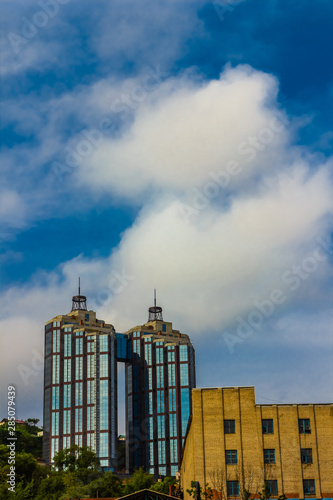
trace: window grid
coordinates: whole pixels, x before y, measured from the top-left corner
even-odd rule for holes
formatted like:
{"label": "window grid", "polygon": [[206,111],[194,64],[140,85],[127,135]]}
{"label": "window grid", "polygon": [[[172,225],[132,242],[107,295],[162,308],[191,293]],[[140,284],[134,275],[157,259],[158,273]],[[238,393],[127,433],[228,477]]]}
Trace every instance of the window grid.
{"label": "window grid", "polygon": [[278,489],[277,480],[269,480],[265,481],[267,487],[271,495],[277,495],[278,493]]}
{"label": "window grid", "polygon": [[183,363],[185,364],[180,364],[180,378],[181,386],[188,386],[189,384],[188,368],[188,364],[186,363],[187,364]]}
{"label": "window grid", "polygon": [[275,449],[264,449],[264,463],[269,464],[271,464],[275,463]]}
{"label": "window grid", "polygon": [[303,480],[303,486],[304,494],[307,495],[311,494],[315,494],[315,480],[313,479],[306,479],[308,480]]}
{"label": "window grid", "polygon": [[64,336],[64,356],[67,357],[71,356],[71,334],[65,333]]}
{"label": "window grid", "polygon": [[180,358],[180,362],[184,361],[188,361],[188,349],[187,345],[180,345],[179,350]]}
{"label": "window grid", "polygon": [[76,345],[75,344],[76,349],[76,355],[80,355],[83,354],[83,338],[77,338],[75,339]]}
{"label": "window grid", "polygon": [[158,438],[165,438],[165,419],[164,415],[158,415]]}
{"label": "window grid", "polygon": [[310,419],[300,419],[298,420],[299,426],[299,433],[307,433],[307,434],[311,433],[310,423]]}
{"label": "window grid", "polygon": [[53,353],[60,353],[60,331],[58,328],[57,330],[53,330]]}
{"label": "window grid", "polygon": [[60,361],[60,356],[58,355],[53,355],[52,377],[52,383],[54,384],[58,384],[59,382]]}
{"label": "window grid", "polygon": [[175,364],[169,364],[168,367],[168,374],[169,386],[175,386]]}
{"label": "window grid", "polygon": [[238,481],[227,481],[227,496],[237,496],[239,493],[239,485]]}
{"label": "window grid", "polygon": [[224,430],[225,434],[234,434],[235,432],[235,420],[224,420]]}
{"label": "window grid", "polygon": [[226,464],[237,464],[237,450],[226,450],[225,452]]}
{"label": "window grid", "polygon": [[83,404],[83,383],[81,382],[77,382],[75,385],[75,406],[82,406]]}
{"label": "window grid", "polygon": [[76,408],[75,411],[75,432],[82,432],[82,408]]}
{"label": "window grid", "polygon": [[188,422],[190,415],[190,404],[189,393],[189,389],[183,389],[182,387],[181,392],[181,404],[182,424],[182,436],[184,437],[186,433]]}
{"label": "window grid", "polygon": [[164,367],[162,366],[157,366],[156,369],[157,387],[158,388],[163,388],[164,386]]}
{"label": "window grid", "polygon": [[312,452],[312,448],[308,448],[306,449],[301,449],[301,462],[304,463],[313,463]]}
{"label": "window grid", "polygon": [[64,408],[72,406],[71,405],[71,384],[65,384],[64,387],[63,400],[63,404]]}
{"label": "window grid", "polygon": [[176,410],[176,389],[169,389],[169,412],[177,411]]}
{"label": "window grid", "polygon": [[100,342],[100,352],[108,352],[108,335],[101,335],[99,336]]}
{"label": "window grid", "polygon": [[[63,433],[66,434],[70,434],[71,430],[71,410],[64,410],[63,413]],[[66,447],[65,445],[64,447]]]}
{"label": "window grid", "polygon": [[64,382],[71,382],[71,359],[65,359],[64,362]]}
{"label": "window grid", "polygon": [[262,433],[265,434],[273,434],[274,432],[274,430],[273,419],[262,419]]}
{"label": "window grid", "polygon": [[83,378],[83,357],[81,356],[75,358],[75,379],[78,380],[82,380]]}

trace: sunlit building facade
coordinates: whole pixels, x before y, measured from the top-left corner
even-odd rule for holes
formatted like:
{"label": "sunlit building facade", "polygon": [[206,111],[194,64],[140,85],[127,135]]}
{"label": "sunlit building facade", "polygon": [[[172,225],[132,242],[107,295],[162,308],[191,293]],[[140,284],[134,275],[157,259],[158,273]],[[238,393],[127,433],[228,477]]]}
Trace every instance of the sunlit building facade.
{"label": "sunlit building facade", "polygon": [[73,297],[72,311],[68,314],[58,316],[47,322],[45,327],[44,400],[44,416],[43,457],[46,463],[52,463],[55,453],[72,445],[88,446],[95,451],[100,460],[102,466],[108,469],[114,469],[116,465],[117,421],[117,381],[116,336],[113,326],[97,319],[95,311],[86,311],[86,297],[80,295]]}

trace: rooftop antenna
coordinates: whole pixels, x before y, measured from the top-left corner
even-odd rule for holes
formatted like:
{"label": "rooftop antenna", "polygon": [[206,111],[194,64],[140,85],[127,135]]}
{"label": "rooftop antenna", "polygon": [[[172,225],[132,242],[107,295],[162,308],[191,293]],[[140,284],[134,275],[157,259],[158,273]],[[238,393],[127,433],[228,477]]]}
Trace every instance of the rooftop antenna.
{"label": "rooftop antenna", "polygon": [[80,276],[78,279],[78,295],[72,297],[72,311],[79,310],[87,310],[86,297],[86,296],[81,295],[80,288]]}
{"label": "rooftop antenna", "polygon": [[162,309],[163,308],[156,305],[156,289],[154,289],[154,305],[153,307],[149,307],[149,314],[148,321],[157,321],[155,320],[163,321]]}

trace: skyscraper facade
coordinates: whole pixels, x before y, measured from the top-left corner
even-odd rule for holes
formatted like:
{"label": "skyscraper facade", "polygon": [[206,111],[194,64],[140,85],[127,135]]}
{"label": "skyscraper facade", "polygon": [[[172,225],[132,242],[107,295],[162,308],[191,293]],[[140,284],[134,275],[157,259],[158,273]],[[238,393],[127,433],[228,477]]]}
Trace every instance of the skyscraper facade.
{"label": "skyscraper facade", "polygon": [[112,469],[116,468],[117,416],[117,382],[116,337],[113,325],[97,319],[95,311],[87,311],[85,296],[73,296],[72,310],[69,314],[57,316],[46,323],[45,329],[44,398],[44,416],[43,457],[46,463],[52,463],[55,453],[72,445],[88,446],[95,451],[103,467]]}
{"label": "skyscraper facade", "polygon": [[97,319],[94,310],[87,311],[85,296],[81,296],[80,292],[73,299],[71,312],[51,319],[45,325],[44,411],[43,458],[48,463],[52,463],[55,453],[72,445],[89,446],[98,455],[102,467],[113,470],[117,465],[116,448],[118,431],[117,426],[117,362],[125,362],[126,424],[126,456],[127,468],[130,472],[139,467],[155,475],[176,475],[192,405],[191,391],[195,386],[195,366],[194,349],[188,336],[172,328],[172,323],[163,321],[162,308],[155,305],[149,309],[149,318],[146,324],[134,327],[125,333],[116,333],[113,326]]}
{"label": "skyscraper facade", "polygon": [[126,364],[126,413],[127,427],[126,431],[127,465],[129,470],[140,467],[155,475],[170,475],[175,476],[177,471],[192,405],[191,396],[191,391],[195,386],[195,364],[194,349],[188,336],[172,328],[172,323],[163,321],[162,309],[156,306],[149,309],[148,323],[133,328],[126,333],[130,343],[130,359]]}

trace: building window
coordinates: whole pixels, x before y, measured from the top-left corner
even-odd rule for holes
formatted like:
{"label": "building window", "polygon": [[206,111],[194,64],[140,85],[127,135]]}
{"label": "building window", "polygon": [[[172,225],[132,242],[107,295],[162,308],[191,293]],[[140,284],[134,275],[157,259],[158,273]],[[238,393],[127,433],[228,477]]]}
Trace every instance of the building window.
{"label": "building window", "polygon": [[301,462],[304,463],[313,463],[312,454],[312,449],[310,448],[306,449],[301,449]]}
{"label": "building window", "polygon": [[169,424],[170,434],[170,438],[175,437],[177,437],[177,417],[175,413],[169,415]]}
{"label": "building window", "polygon": [[[163,347],[157,347],[156,350],[156,364],[162,364],[163,362]],[[160,344],[159,342],[158,344]]]}
{"label": "building window", "polygon": [[235,433],[235,420],[224,420],[224,430],[225,434],[231,434]]}
{"label": "building window", "polygon": [[158,441],[158,463],[160,464],[164,464],[166,463],[165,448],[165,441]]}
{"label": "building window", "polygon": [[45,334],[45,356],[49,355],[51,352],[51,331],[50,331]]}
{"label": "building window", "polygon": [[168,347],[168,362],[174,362],[175,360],[175,356],[174,347]]}
{"label": "building window", "polygon": [[239,492],[239,485],[238,481],[227,481],[227,496],[238,496]]}
{"label": "building window", "polygon": [[270,494],[273,495],[277,495],[278,493],[278,491],[277,480],[266,480],[265,483]]}
{"label": "building window", "polygon": [[177,411],[176,410],[176,389],[169,389],[169,412]]}
{"label": "building window", "polygon": [[64,337],[64,356],[66,357],[71,356],[71,334],[65,334]]}
{"label": "building window", "polygon": [[[164,413],[164,391],[162,390],[158,390],[157,393],[157,413]],[[152,411],[151,412],[152,414]]]}
{"label": "building window", "polygon": [[162,331],[165,332],[166,332],[166,326],[164,323],[162,326]]}
{"label": "building window", "polygon": [[83,354],[83,338],[76,338],[76,355]]}
{"label": "building window", "polygon": [[99,340],[100,338],[100,352],[107,352],[108,350],[108,335],[100,335]]}
{"label": "building window", "polygon": [[175,439],[170,439],[170,459],[171,463],[177,463],[178,461],[178,453],[177,440]]}
{"label": "building window", "polygon": [[85,321],[87,321],[88,323],[89,319],[89,314],[85,314]]}
{"label": "building window", "polygon": [[77,382],[75,385],[75,406],[82,406],[83,404],[83,383],[81,382]]}
{"label": "building window", "polygon": [[180,367],[180,378],[181,386],[188,386],[189,384],[188,369],[188,365],[187,363],[185,364],[181,364]]}
{"label": "building window", "polygon": [[273,419],[262,419],[262,433],[265,434],[273,434],[274,432]]}
{"label": "building window", "polygon": [[[175,386],[175,365],[173,364],[169,364],[168,367],[168,374],[169,386]],[[168,357],[169,355],[171,353],[168,353]]]}
{"label": "building window", "polygon": [[52,383],[54,384],[58,384],[59,382],[60,361],[60,356],[58,355],[53,355],[52,375]]}
{"label": "building window", "polygon": [[300,419],[298,420],[299,426],[299,433],[307,433],[307,434],[311,433],[310,424],[310,419]]}
{"label": "building window", "polygon": [[226,450],[225,453],[225,458],[226,464],[237,464],[237,450]]}
{"label": "building window", "polygon": [[189,389],[185,389],[181,388],[181,404],[182,424],[182,436],[185,436],[190,415],[190,404],[189,393]]}
{"label": "building window", "polygon": [[187,345],[180,345],[179,349],[180,355],[180,361],[188,361],[188,350]]}
{"label": "building window", "polygon": [[157,366],[156,369],[156,376],[157,388],[163,388],[164,386],[164,367],[162,366]]}
{"label": "building window", "polygon": [[264,463],[266,464],[270,464],[275,463],[275,449],[264,449]]}
{"label": "building window", "polygon": [[158,438],[165,438],[165,419],[164,415],[159,415],[158,418]]}
{"label": "building window", "polygon": [[309,480],[303,480],[303,486],[304,494],[307,495],[311,494],[315,494],[315,480],[311,479],[307,479]]}

